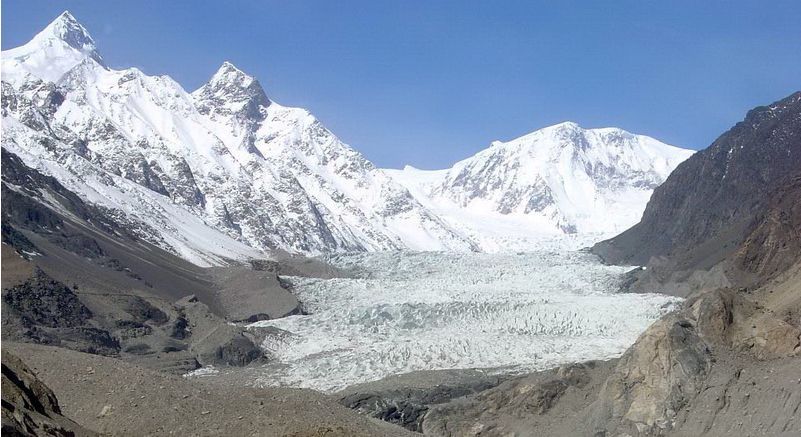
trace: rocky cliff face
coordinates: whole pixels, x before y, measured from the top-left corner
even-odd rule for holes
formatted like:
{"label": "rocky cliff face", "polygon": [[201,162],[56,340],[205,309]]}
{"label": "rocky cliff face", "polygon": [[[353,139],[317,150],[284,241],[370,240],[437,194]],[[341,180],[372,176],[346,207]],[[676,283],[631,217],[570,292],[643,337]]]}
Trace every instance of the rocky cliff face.
{"label": "rocky cliff face", "polygon": [[[792,262],[778,262],[777,253],[794,254],[796,237],[791,229],[793,211],[782,197],[792,197],[793,181],[801,168],[801,93],[796,93],[773,104],[751,110],[745,119],[715,141],[709,148],[699,152],[679,166],[661,187],[656,189],[640,223],[616,237],[596,244],[592,250],[608,262],[645,265],[647,269],[633,272],[627,285],[630,291],[655,291],[684,296],[699,288],[742,286],[755,286],[765,279],[767,266],[759,267],[753,263],[767,262],[776,274]],[[756,260],[752,252],[766,250],[762,245],[784,245],[781,251]],[[751,254],[734,255],[741,250],[749,251],[743,245],[751,247]]]}
{"label": "rocky cliff face", "polygon": [[730,253],[740,241],[746,228],[765,207],[765,201],[785,183],[784,179],[801,170],[801,91],[769,105],[750,110],[744,120],[722,135],[708,148],[699,152],[680,165],[654,193],[646,208],[641,221],[633,227],[615,238],[597,244],[593,250],[609,262],[646,265],[652,257],[668,257],[685,266],[714,264]]}
{"label": "rocky cliff face", "polygon": [[741,269],[762,278],[774,277],[788,270],[797,259],[801,258],[801,168],[796,174],[783,180],[775,192],[769,196],[765,210],[760,213],[749,226],[750,232],[734,255],[734,264]]}

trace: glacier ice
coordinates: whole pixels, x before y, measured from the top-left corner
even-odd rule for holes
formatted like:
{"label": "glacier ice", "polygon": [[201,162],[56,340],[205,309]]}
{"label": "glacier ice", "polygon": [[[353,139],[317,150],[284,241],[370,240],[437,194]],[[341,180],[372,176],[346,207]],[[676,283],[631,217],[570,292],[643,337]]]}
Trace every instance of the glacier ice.
{"label": "glacier ice", "polygon": [[614,357],[622,353],[649,324],[671,309],[678,299],[662,295],[616,293],[622,275],[628,268],[602,265],[594,256],[583,252],[546,246],[538,251],[514,254],[408,252],[402,251],[329,256],[329,262],[353,274],[353,278],[323,279],[287,277],[309,314],[251,324],[252,328],[271,326],[292,333],[278,338],[269,336],[262,346],[276,361],[257,372],[252,381],[258,385],[283,385],[331,391],[394,374],[420,370],[478,368],[514,373],[550,367],[561,363]]}

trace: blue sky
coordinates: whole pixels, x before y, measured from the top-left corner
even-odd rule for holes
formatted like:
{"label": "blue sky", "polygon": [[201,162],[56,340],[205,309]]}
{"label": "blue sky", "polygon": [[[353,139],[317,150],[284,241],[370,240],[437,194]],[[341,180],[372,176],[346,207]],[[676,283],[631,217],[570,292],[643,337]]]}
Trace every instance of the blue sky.
{"label": "blue sky", "polygon": [[20,46],[66,8],[92,33],[104,58],[113,68],[135,66],[150,74],[169,74],[191,91],[208,79],[225,59],[260,79],[270,97],[282,104],[309,108],[333,132],[381,166],[399,167],[407,163],[423,168],[443,168],[484,148],[494,139],[507,140],[548,125],[570,119],[586,127],[616,126],[684,147],[702,149],[756,105],[767,104],[801,88],[801,2],[795,1],[475,1],[66,1],[2,0],[2,49]]}

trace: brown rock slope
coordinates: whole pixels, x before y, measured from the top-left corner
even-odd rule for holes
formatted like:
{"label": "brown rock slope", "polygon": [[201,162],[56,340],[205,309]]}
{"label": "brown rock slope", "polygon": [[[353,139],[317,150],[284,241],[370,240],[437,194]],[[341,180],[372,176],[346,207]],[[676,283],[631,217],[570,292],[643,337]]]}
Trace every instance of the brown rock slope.
{"label": "brown rock slope", "polygon": [[730,257],[743,241],[757,216],[765,211],[767,201],[801,170],[801,91],[772,104],[750,110],[744,120],[722,135],[708,148],[699,152],[680,165],[653,194],[639,223],[619,236],[597,244],[592,251],[610,263],[647,265],[648,269],[637,273],[631,280],[631,291],[657,291],[686,296],[699,286],[723,286],[744,281],[736,266],[722,265],[721,261]]}

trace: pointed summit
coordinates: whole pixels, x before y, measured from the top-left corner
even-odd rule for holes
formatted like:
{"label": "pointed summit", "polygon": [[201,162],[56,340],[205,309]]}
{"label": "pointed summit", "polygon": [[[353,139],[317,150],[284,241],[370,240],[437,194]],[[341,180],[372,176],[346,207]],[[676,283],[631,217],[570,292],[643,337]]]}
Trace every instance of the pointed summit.
{"label": "pointed summit", "polygon": [[253,77],[247,74],[228,61],[225,61],[211,78],[208,84],[222,86],[233,86],[243,88],[259,88],[263,94],[263,90],[257,80]]}
{"label": "pointed summit", "polygon": [[261,119],[261,109],[269,106],[271,102],[258,81],[253,77],[245,73],[230,62],[225,61],[212,77],[209,82],[194,92],[192,94],[196,101],[199,111],[204,114],[233,114],[253,120]]}
{"label": "pointed summit", "polygon": [[235,66],[235,65],[228,61],[224,61],[223,63],[213,77],[230,75],[241,76],[251,78],[251,77]]}
{"label": "pointed summit", "polygon": [[54,20],[27,43],[19,47],[3,51],[2,67],[4,80],[12,82],[25,82],[32,77],[50,82],[56,82],[77,65],[87,63],[91,66],[106,68],[102,59],[96,50],[95,42],[88,32],[75,18],[69,11],[65,11]]}
{"label": "pointed summit", "polygon": [[34,41],[50,40],[54,38],[62,41],[72,48],[81,52],[91,57],[102,64],[102,60],[96,50],[95,42],[88,32],[75,18],[69,11],[65,11],[54,20],[38,34],[34,37]]}

